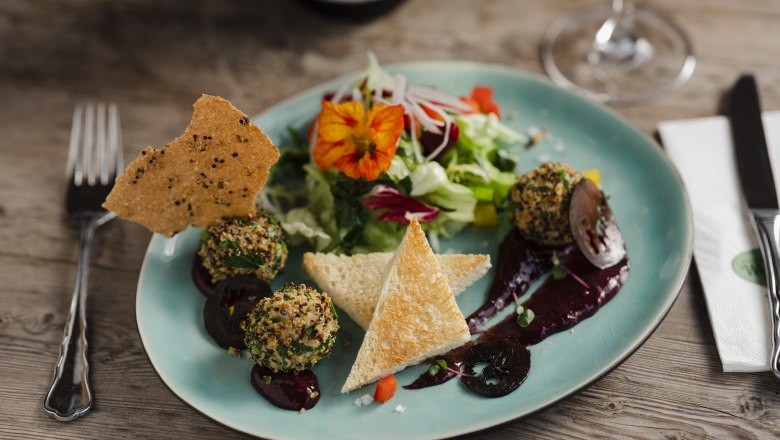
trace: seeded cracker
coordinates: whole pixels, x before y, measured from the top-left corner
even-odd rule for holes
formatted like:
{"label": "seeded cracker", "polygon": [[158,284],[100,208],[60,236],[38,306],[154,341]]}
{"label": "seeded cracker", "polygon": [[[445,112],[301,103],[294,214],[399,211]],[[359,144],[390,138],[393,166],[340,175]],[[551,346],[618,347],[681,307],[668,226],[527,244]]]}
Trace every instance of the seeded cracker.
{"label": "seeded cracker", "polygon": [[204,95],[195,102],[192,119],[184,134],[161,148],[147,147],[127,168],[124,175],[118,177],[115,186],[103,205],[121,217],[138,223],[157,233],[170,237],[190,225],[205,227],[225,217],[250,215],[255,212],[254,198],[267,180],[270,168],[279,158],[279,151],[265,134],[227,100],[214,96]]}

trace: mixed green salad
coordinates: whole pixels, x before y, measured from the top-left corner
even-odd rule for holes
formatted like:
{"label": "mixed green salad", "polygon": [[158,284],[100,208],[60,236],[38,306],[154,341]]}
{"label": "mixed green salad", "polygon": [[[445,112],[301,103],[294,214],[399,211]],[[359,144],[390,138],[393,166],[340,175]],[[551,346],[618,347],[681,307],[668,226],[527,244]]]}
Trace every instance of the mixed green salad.
{"label": "mixed green salad", "polygon": [[491,88],[476,85],[468,96],[457,97],[427,85],[409,85],[404,75],[388,73],[371,54],[369,66],[340,89],[323,97],[322,108],[305,133],[290,128],[288,137],[282,144],[282,157],[275,167],[270,181],[259,197],[258,204],[278,217],[292,245],[307,241],[320,252],[355,253],[391,251],[397,247],[412,216],[417,216],[435,249],[439,237],[450,238],[466,226],[491,227],[498,225],[498,213],[506,208],[508,193],[514,182],[519,153],[533,142],[533,138],[510,128],[502,122],[500,108],[493,100]]}

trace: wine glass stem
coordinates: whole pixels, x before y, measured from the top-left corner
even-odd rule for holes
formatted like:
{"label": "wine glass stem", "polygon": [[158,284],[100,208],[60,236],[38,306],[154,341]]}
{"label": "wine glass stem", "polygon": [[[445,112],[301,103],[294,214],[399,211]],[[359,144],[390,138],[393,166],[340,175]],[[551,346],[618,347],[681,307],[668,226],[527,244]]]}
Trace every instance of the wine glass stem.
{"label": "wine glass stem", "polygon": [[633,9],[635,2],[631,0],[625,1],[627,0],[613,0],[612,5],[614,15],[621,15],[625,9]]}
{"label": "wine glass stem", "polygon": [[637,36],[635,32],[635,0],[612,0],[612,15],[605,21],[596,34],[587,60],[593,65],[619,67],[625,69],[631,69],[647,61],[652,55],[653,49],[645,39]]}
{"label": "wine glass stem", "polygon": [[613,18],[619,23],[618,27],[622,28],[628,31],[632,31],[634,26],[633,26],[636,1],[634,0],[613,0],[612,2]]}

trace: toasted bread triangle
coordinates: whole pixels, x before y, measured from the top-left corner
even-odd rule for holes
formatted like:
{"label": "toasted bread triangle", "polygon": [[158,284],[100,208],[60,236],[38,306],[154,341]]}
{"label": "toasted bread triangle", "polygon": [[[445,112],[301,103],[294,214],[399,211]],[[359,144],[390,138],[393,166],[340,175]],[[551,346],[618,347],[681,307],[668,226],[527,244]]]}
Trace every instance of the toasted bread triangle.
{"label": "toasted bread triangle", "polygon": [[[350,256],[333,254],[307,252],[303,256],[303,267],[306,272],[324,291],[328,292],[334,303],[366,331],[372,318],[382,287],[383,277],[394,254],[391,252],[360,254]],[[486,273],[491,266],[489,255],[467,254],[444,254],[436,255],[448,285],[456,297]]]}
{"label": "toasted bread triangle", "polygon": [[385,277],[377,306],[349,375],[341,391],[345,393],[386,376],[462,345],[470,340],[469,329],[441,270],[439,263],[430,247],[418,222],[413,218],[400,245],[390,263]]}

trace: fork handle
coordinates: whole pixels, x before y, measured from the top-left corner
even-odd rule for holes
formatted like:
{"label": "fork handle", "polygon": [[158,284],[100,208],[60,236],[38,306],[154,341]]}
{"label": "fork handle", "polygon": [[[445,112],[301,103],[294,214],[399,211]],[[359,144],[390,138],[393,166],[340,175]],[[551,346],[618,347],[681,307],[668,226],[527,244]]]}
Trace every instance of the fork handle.
{"label": "fork handle", "polygon": [[54,418],[60,421],[70,421],[87,414],[92,409],[92,396],[89,380],[89,366],[87,358],[87,338],[86,301],[89,265],[90,247],[95,230],[99,224],[97,217],[89,216],[82,219],[75,286],[60,348],[59,358],[55,368],[53,382],[44,402],[44,410]]}

